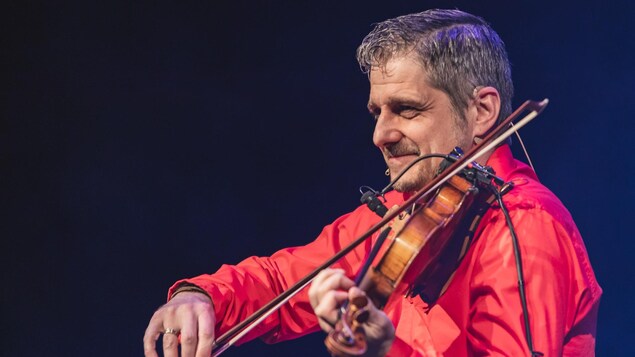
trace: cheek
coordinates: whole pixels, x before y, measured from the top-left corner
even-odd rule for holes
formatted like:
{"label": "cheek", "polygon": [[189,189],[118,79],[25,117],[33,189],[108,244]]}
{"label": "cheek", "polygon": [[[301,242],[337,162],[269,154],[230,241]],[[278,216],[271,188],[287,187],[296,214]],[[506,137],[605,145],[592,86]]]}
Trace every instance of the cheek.
{"label": "cheek", "polygon": [[437,125],[413,125],[409,130],[408,138],[416,144],[420,149],[422,153],[433,153],[446,154],[452,151],[455,146],[460,144],[462,140],[456,127],[447,123],[437,123]]}
{"label": "cheek", "polygon": [[428,149],[434,146],[435,135],[432,135],[437,132],[436,128],[432,128],[421,124],[422,123],[413,123],[407,128],[407,132],[406,136],[409,141],[418,147],[424,152]]}

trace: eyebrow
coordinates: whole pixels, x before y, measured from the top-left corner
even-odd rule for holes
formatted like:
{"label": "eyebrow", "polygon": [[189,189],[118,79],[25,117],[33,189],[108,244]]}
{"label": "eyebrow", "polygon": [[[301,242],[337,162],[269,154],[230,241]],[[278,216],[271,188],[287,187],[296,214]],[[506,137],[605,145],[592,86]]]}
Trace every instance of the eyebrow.
{"label": "eyebrow", "polygon": [[[410,98],[396,97],[389,97],[387,103],[390,107],[403,106],[407,106],[415,108],[423,109],[429,105],[429,101],[423,101]],[[379,107],[370,100],[369,100],[367,104],[368,110],[372,112],[372,110]]]}

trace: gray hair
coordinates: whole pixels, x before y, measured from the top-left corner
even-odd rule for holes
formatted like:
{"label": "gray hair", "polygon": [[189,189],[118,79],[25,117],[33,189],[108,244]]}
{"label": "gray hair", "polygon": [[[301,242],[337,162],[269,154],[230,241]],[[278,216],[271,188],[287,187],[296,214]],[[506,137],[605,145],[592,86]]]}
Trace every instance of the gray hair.
{"label": "gray hair", "polygon": [[504,43],[493,29],[482,18],[457,10],[444,10],[435,9],[402,16],[376,24],[373,30],[366,36],[357,50],[357,59],[363,71],[368,74],[373,67],[383,68],[391,58],[405,56],[414,52],[428,74],[430,85],[445,92],[450,98],[454,110],[463,118],[469,99],[473,98],[474,88],[482,86],[492,86],[498,90],[501,98],[501,109],[497,124],[511,113],[511,99],[513,95],[513,85],[511,77],[511,70]]}

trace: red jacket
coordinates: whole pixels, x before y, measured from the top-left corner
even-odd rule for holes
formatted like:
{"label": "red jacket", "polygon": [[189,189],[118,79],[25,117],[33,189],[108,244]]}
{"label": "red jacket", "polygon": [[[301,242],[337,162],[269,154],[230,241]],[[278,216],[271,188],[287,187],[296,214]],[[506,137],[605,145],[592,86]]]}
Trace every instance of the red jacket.
{"label": "red jacket", "polygon": [[[563,355],[585,356],[594,355],[597,310],[602,291],[596,280],[580,235],[569,213],[555,195],[539,183],[533,171],[524,164],[513,159],[509,147],[503,146],[495,151],[487,163],[506,181],[513,181],[516,185],[504,198],[520,242],[531,330],[535,349],[549,356]],[[396,327],[396,338],[389,355],[404,356],[528,355],[517,280],[517,274],[509,230],[500,209],[494,205],[484,216],[476,232],[473,242],[446,291],[431,309],[418,296],[392,299],[384,310]],[[339,218],[325,228],[315,241],[305,246],[283,249],[268,257],[250,257],[235,266],[224,265],[215,273],[177,282],[170,290],[169,294],[183,282],[194,284],[206,290],[213,299],[217,320],[217,337],[282,292],[378,221],[378,217],[363,205],[354,211]],[[241,342],[260,336],[271,343],[300,336],[319,329],[305,289],[248,335]],[[371,247],[368,241],[334,265],[345,270],[353,278]],[[387,195],[387,207],[404,202],[404,194],[392,192]]]}

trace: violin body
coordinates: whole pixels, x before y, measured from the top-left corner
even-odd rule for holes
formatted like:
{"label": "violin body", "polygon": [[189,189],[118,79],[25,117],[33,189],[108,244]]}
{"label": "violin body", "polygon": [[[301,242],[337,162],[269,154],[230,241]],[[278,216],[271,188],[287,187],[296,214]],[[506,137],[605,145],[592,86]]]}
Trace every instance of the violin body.
{"label": "violin body", "polygon": [[[494,195],[486,182],[468,178],[461,173],[451,177],[432,194],[423,197],[415,204],[411,214],[403,213],[390,222],[391,231],[371,268],[365,274],[359,285],[376,307],[381,309],[393,298],[399,298],[404,295],[412,295],[419,294],[430,308],[445,290],[469,247],[474,233],[483,214],[494,200]],[[338,357],[363,355],[367,348],[359,322],[350,318],[348,308],[335,328],[327,337],[325,343],[332,355]]]}
{"label": "violin body", "polygon": [[482,216],[493,200],[494,196],[488,189],[460,175],[455,175],[439,188],[432,198],[425,199],[423,204],[416,206],[412,214],[399,216],[392,222],[392,231],[384,245],[385,252],[378,255],[378,260],[363,278],[360,287],[378,308],[383,308],[391,296],[410,295],[418,294],[430,305],[434,304],[450,282],[453,274],[469,247],[474,233]]}

